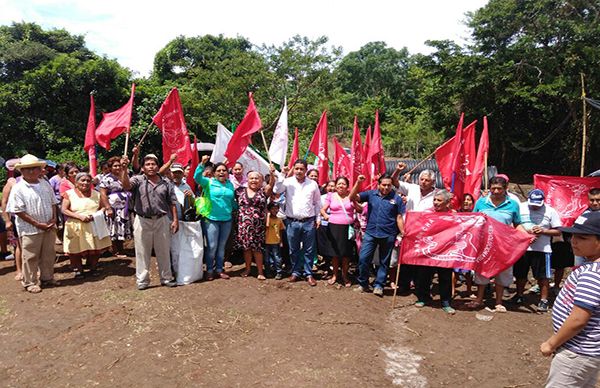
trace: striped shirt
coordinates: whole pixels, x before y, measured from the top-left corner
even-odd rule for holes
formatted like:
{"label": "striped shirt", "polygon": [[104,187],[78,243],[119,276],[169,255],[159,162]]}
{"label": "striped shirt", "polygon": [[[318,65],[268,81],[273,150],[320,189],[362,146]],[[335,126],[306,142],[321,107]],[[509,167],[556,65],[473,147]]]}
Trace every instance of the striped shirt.
{"label": "striped shirt", "polygon": [[[24,212],[39,222],[45,223],[51,220],[53,215],[53,206],[58,203],[51,186],[45,179],[40,179],[38,183],[32,184],[23,179],[15,184],[11,190],[7,206],[7,211],[14,214]],[[33,235],[44,232],[17,216],[15,224],[19,235]]]}
{"label": "striped shirt", "polygon": [[569,350],[581,355],[596,357],[600,357],[600,262],[588,262],[577,268],[569,275],[555,302],[552,312],[552,320],[554,333],[558,331],[572,311],[573,305],[575,305],[591,312],[591,316],[586,326],[576,335],[562,345]]}

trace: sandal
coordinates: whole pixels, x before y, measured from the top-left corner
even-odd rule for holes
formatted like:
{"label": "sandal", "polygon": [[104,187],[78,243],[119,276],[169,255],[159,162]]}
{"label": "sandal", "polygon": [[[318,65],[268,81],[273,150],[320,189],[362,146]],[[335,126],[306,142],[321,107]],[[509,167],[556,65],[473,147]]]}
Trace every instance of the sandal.
{"label": "sandal", "polygon": [[335,277],[331,277],[328,281],[327,279],[327,284],[330,285],[334,285],[336,283],[337,279]]}
{"label": "sandal", "polygon": [[500,313],[506,313],[507,311],[506,307],[500,304],[499,304],[495,306],[495,310],[493,311]]}
{"label": "sandal", "polygon": [[26,291],[32,293],[39,293],[43,290],[37,285],[31,285],[26,287]]}
{"label": "sandal", "polygon": [[474,310],[479,310],[483,308],[484,307],[484,303],[481,303],[476,301],[472,301],[467,303],[466,302],[465,306],[467,309]]}
{"label": "sandal", "polygon": [[245,277],[244,278],[249,276],[250,272],[250,271],[247,270],[241,273],[241,277]]}
{"label": "sandal", "polygon": [[266,280],[266,277],[263,275],[259,275],[258,274],[257,279],[261,281]]}
{"label": "sandal", "polygon": [[17,281],[22,281],[23,279],[23,274],[21,273],[17,273],[14,278]]}

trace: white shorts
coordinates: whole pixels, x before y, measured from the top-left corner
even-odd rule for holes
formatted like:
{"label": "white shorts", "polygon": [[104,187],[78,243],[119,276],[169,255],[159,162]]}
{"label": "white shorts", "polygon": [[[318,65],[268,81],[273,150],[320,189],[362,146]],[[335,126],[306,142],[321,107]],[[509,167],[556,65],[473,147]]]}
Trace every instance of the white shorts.
{"label": "white shorts", "polygon": [[[508,287],[512,284],[513,280],[513,270],[512,266],[502,272],[496,275],[495,278],[496,283],[501,285],[504,287]],[[474,279],[474,283],[478,285],[486,285],[490,283],[490,278],[487,278],[475,272]]]}

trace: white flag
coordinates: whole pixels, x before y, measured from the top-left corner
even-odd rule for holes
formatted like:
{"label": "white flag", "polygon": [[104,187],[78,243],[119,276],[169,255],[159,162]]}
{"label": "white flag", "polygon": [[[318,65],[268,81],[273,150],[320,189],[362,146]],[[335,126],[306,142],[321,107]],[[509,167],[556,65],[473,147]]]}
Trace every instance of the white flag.
{"label": "white flag", "polygon": [[[265,175],[270,172],[268,161],[264,159],[256,152],[249,147],[248,147],[238,160],[244,167],[245,173],[252,171],[257,171]],[[218,123],[215,144],[210,160],[213,163],[223,162],[225,159],[224,153],[230,140],[233,135],[231,132],[220,123]]]}
{"label": "white flag", "polygon": [[284,106],[276,127],[273,136],[271,144],[268,151],[271,161],[284,167],[288,146],[288,122],[287,99],[284,99]]}

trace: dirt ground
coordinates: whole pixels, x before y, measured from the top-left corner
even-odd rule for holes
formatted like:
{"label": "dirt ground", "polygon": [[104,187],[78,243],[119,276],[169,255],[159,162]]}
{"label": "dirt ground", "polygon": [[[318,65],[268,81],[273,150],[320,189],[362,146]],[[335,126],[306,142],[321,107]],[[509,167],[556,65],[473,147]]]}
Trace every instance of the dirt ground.
{"label": "dirt ground", "polygon": [[[390,290],[383,299],[341,287],[327,286],[324,280],[312,288],[305,284],[271,280],[263,281],[235,276],[241,269],[236,267],[232,279],[198,283],[177,288],[153,287],[141,292],[135,289],[133,259],[106,258],[101,261],[102,277],[75,281],[65,260],[56,264],[57,277],[63,284],[35,295],[24,292],[16,280],[12,261],[0,262],[0,382],[5,387],[160,386],[277,386],[336,387],[360,386],[377,387],[395,386],[414,387],[463,386],[470,387],[537,387],[543,385],[550,362],[538,353],[539,344],[551,333],[550,314],[538,315],[532,307],[495,315],[484,311],[478,314],[493,316],[491,321],[478,320],[476,312],[459,310],[455,316],[447,316],[438,308],[415,309],[413,295],[399,297],[392,312]],[[463,302],[458,298],[454,303],[459,309]],[[157,286],[158,280],[154,271],[152,283]],[[535,296],[527,299],[534,307]]]}

